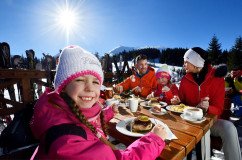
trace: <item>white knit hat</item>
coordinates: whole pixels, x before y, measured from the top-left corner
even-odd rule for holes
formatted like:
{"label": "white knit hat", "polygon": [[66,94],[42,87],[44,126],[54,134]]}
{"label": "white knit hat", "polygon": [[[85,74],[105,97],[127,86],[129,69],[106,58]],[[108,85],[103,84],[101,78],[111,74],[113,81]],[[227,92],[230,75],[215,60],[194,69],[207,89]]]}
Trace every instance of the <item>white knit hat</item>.
{"label": "white knit hat", "polygon": [[60,93],[65,86],[74,79],[80,76],[88,75],[92,75],[96,77],[100,82],[102,85],[103,79],[103,73],[100,61],[91,53],[78,46],[69,46],[65,48],[64,48],[61,53],[59,59],[59,63],[57,67],[54,82],[55,92]]}
{"label": "white knit hat", "polygon": [[197,67],[201,67],[201,69],[204,65],[205,60],[201,57],[198,53],[191,49],[189,49],[184,55],[184,61],[188,61],[189,62],[195,66]]}
{"label": "white knit hat", "polygon": [[156,72],[156,78],[159,78],[164,77],[168,79],[169,81],[171,77],[168,66],[167,64],[163,64]]}
{"label": "white knit hat", "polygon": [[167,64],[162,64],[160,68],[158,69],[156,73],[161,72],[165,72],[169,73],[169,69]]}

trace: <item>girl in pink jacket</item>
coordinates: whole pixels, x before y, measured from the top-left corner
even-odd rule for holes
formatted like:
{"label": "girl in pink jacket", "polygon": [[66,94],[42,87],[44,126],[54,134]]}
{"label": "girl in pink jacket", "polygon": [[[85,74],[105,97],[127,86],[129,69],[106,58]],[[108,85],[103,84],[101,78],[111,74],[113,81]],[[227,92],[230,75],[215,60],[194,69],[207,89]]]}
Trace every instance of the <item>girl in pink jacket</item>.
{"label": "girl in pink jacket", "polygon": [[102,159],[109,160],[120,159],[124,160],[128,159],[137,160],[150,160],[155,159],[159,156],[165,145],[164,139],[166,138],[167,134],[164,128],[159,125],[155,126],[152,131],[134,142],[124,150],[116,150],[111,143],[107,140],[106,124],[113,116],[113,108],[110,106],[102,110],[102,105],[98,103],[98,101],[100,94],[100,88],[103,81],[103,74],[100,62],[98,60],[94,55],[77,46],[68,46],[61,53],[54,81],[54,91],[46,90],[36,104],[31,124],[31,128],[34,135],[40,142],[35,158],[40,159],[78,159],[93,160]]}

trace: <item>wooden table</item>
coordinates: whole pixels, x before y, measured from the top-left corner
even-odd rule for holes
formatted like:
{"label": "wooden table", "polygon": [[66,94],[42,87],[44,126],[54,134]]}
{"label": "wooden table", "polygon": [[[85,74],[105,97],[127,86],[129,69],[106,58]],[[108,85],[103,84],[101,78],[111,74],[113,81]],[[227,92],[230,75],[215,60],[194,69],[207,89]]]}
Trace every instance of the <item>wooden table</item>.
{"label": "wooden table", "polygon": [[[139,106],[140,108],[140,113],[144,115],[146,115],[153,118],[156,118],[168,125],[172,132],[176,135],[178,139],[172,140],[171,141],[166,143],[166,146],[159,157],[156,159],[167,160],[177,160],[182,159],[188,155],[195,147],[196,145],[210,128],[214,123],[216,119],[216,116],[212,115],[206,115],[206,121],[203,122],[198,124],[191,123],[183,120],[180,116],[180,114],[175,113],[168,111],[168,114],[157,116],[152,115],[148,110],[143,108],[144,107]],[[113,137],[122,143],[126,145],[130,144],[138,138],[134,137],[131,137],[123,134],[116,130],[116,123],[121,119],[126,118],[132,116],[130,113],[129,109],[124,106],[120,106],[119,109],[119,114],[115,116],[116,117],[112,120],[111,120],[109,125],[110,129],[109,133]]]}

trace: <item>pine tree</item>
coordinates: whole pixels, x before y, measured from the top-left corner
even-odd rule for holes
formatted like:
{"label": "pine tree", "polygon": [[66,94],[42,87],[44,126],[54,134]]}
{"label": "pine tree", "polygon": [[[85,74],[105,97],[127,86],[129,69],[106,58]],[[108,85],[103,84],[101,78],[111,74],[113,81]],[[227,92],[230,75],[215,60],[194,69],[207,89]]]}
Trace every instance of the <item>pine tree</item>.
{"label": "pine tree", "polygon": [[240,36],[237,38],[236,38],[234,46],[233,45],[230,51],[229,62],[228,61],[230,68],[230,69],[235,68],[242,65],[242,37]]}
{"label": "pine tree", "polygon": [[95,52],[94,54],[99,60],[100,58],[99,53],[97,52]]}
{"label": "pine tree", "polygon": [[218,37],[217,39],[216,35],[214,35],[211,40],[209,44],[208,51],[207,49],[208,53],[208,57],[211,62],[211,64],[216,65],[220,63],[219,60],[219,58],[221,55],[222,54],[221,45],[218,41]]}

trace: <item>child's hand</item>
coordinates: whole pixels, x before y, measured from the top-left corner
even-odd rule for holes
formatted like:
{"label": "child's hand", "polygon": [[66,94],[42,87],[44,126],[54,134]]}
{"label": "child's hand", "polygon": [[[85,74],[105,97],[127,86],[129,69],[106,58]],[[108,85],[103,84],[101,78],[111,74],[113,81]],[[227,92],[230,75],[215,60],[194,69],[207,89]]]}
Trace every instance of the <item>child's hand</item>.
{"label": "child's hand", "polygon": [[167,137],[167,133],[165,129],[162,125],[158,124],[156,124],[151,131],[153,133],[157,135],[163,140],[165,140]]}
{"label": "child's hand", "polygon": [[146,99],[149,99],[154,97],[154,93],[153,92],[147,96]]}
{"label": "child's hand", "polygon": [[178,96],[174,96],[171,100],[171,104],[175,105],[180,103],[181,102],[179,97]]}
{"label": "child's hand", "polygon": [[163,87],[162,88],[162,92],[167,92],[171,89],[169,87],[165,86]]}

